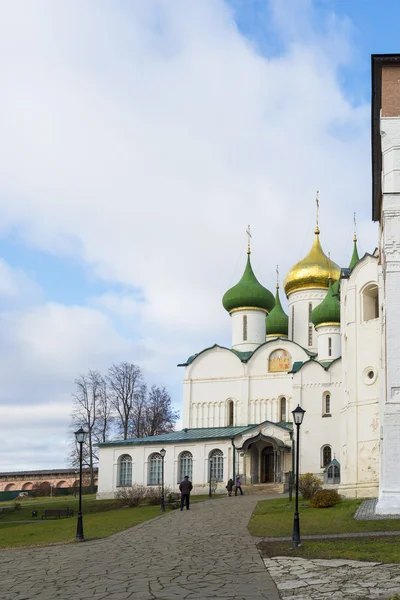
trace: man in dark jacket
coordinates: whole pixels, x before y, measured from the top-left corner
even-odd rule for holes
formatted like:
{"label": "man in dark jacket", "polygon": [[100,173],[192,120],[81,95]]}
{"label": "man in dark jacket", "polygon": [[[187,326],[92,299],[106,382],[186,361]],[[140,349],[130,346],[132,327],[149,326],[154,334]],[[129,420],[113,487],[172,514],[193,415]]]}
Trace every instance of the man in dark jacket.
{"label": "man in dark jacket", "polygon": [[182,512],[184,504],[186,503],[186,509],[189,510],[190,493],[193,487],[191,480],[190,482],[188,476],[185,476],[183,481],[180,483],[179,488],[181,492],[181,502],[180,509]]}

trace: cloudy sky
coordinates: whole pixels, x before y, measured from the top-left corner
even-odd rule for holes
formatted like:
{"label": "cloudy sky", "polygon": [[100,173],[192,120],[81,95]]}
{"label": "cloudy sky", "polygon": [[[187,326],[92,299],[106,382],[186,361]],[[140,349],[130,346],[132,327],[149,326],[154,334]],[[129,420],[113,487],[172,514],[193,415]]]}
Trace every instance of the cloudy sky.
{"label": "cloudy sky", "polygon": [[230,344],[230,319],[221,306],[221,295],[240,278],[246,259],[246,227],[252,224],[252,264],[261,283],[274,290],[276,263],[282,274],[308,251],[313,235],[316,189],[320,191],[320,220],[322,245],[337,263],[347,266],[352,250],[353,211],[357,212],[360,252],[373,251],[377,243],[377,228],[371,221],[370,160],[370,53],[399,52],[397,27],[400,17],[400,4],[388,1],[383,12],[374,0],[127,0],[0,0],[0,441],[0,470],[65,467],[73,379],[90,368],[104,370],[113,362],[124,360],[142,365],[149,383],[165,384],[180,409],[183,371],[175,366],[189,355],[213,343]]}

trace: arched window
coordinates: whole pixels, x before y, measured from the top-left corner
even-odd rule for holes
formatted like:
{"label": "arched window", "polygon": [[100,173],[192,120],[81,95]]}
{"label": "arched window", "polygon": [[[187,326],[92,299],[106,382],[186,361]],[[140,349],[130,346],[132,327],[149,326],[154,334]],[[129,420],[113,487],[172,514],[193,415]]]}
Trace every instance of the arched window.
{"label": "arched window", "polygon": [[219,481],[224,481],[223,464],[223,453],[220,449],[215,449],[209,454],[210,468],[210,473],[211,477],[215,477]]}
{"label": "arched window", "polygon": [[362,321],[368,321],[379,317],[379,307],[378,292],[378,288],[376,284],[369,284],[363,289],[362,294]]}
{"label": "arched window", "polygon": [[292,304],[291,319],[291,340],[294,340],[294,322],[295,310],[293,305]]}
{"label": "arched window", "polygon": [[185,476],[188,476],[191,481],[192,477],[193,458],[191,452],[185,451],[180,454],[179,459],[179,479],[178,484],[183,480]]}
{"label": "arched window", "polygon": [[284,422],[287,421],[287,404],[286,399],[287,398],[283,397],[281,398],[280,399],[280,409],[279,420]]}
{"label": "arched window", "polygon": [[328,393],[326,393],[323,397],[323,415],[330,415],[331,413],[331,395]]}
{"label": "arched window", "polygon": [[154,453],[149,456],[148,471],[148,485],[157,485],[161,484],[162,476],[162,456],[158,453]]}
{"label": "arched window", "polygon": [[328,356],[332,356],[332,338],[330,337],[328,337]]}
{"label": "arched window", "polygon": [[119,475],[118,486],[124,487],[132,485],[132,459],[130,455],[126,454],[120,457],[119,462]]}
{"label": "arched window", "polygon": [[247,341],[247,315],[244,315],[243,318],[243,341]]}
{"label": "arched window", "polygon": [[233,426],[234,424],[234,402],[231,400],[229,400],[228,403],[228,417],[227,422],[228,420],[228,426]]}
{"label": "arched window", "polygon": [[331,462],[332,458],[332,451],[330,445],[326,445],[322,447],[321,452],[321,465],[322,467],[326,467]]}
{"label": "arched window", "polygon": [[313,344],[313,324],[311,320],[312,310],[313,310],[312,303],[309,303],[308,310],[308,345],[310,348]]}

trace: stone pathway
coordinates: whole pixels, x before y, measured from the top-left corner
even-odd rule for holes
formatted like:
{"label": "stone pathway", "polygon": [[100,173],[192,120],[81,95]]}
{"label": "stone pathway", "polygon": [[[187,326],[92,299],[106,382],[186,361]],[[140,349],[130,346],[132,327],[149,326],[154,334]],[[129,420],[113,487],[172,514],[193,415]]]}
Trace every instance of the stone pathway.
{"label": "stone pathway", "polygon": [[175,511],[106,539],[76,544],[0,552],[0,600],[180,600],[206,600],[210,599],[239,600],[279,600],[277,589],[256,548],[257,540],[251,537],[247,530],[247,525],[254,507],[262,496],[242,496],[208,501],[192,505],[191,511]]}
{"label": "stone pathway", "polygon": [[388,599],[400,592],[400,565],[386,564],[345,560],[328,560],[316,559],[310,560],[293,557],[275,557],[263,559],[266,567],[277,584],[282,600],[369,600]]}

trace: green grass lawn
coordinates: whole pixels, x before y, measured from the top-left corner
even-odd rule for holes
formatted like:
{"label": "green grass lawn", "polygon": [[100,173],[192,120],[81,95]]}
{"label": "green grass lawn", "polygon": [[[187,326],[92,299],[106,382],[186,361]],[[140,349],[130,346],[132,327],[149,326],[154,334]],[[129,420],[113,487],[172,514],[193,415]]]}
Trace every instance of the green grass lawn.
{"label": "green grass lawn", "polygon": [[[309,535],[371,532],[371,536],[367,538],[319,540],[302,540],[302,546],[295,550],[291,550],[291,542],[260,542],[257,546],[262,556],[287,556],[307,558],[361,560],[367,561],[400,563],[400,554],[399,549],[400,537],[380,537],[374,536],[374,532],[381,531],[400,531],[400,519],[370,520],[357,521],[352,517],[363,500],[344,500],[339,504],[333,507],[316,509],[308,508],[305,502],[300,502],[300,526],[301,536]],[[294,502],[290,503],[285,498],[259,502],[252,516],[248,527],[251,534],[258,537],[275,537],[292,536],[294,511]]]}
{"label": "green grass lawn", "polygon": [[[78,506],[78,499],[71,496],[61,498],[29,498],[20,502],[20,509],[0,516],[0,549],[75,542]],[[86,540],[92,540],[106,537],[161,515],[160,505],[152,506],[147,505],[134,508],[123,507],[114,500],[96,500],[94,495],[89,496],[83,496],[83,513],[84,535]],[[68,506],[76,511],[74,517],[66,518],[42,520],[41,516],[46,508],[63,508]],[[39,516],[35,523],[23,522],[32,519],[31,512],[37,509]],[[208,500],[208,496],[193,496],[192,501]],[[0,504],[2,506],[15,504],[8,502]]]}
{"label": "green grass lawn", "polygon": [[391,563],[400,563],[399,542],[399,537],[386,538],[372,537],[366,538],[329,540],[325,541],[321,540],[317,541],[303,540],[300,548],[292,550],[289,542],[260,542],[257,547],[263,557],[286,556],[296,557],[310,559],[316,558],[321,559],[341,559],[378,562]]}
{"label": "green grass lawn", "polygon": [[[306,535],[336,533],[349,533],[400,530],[400,519],[392,519],[363,521],[357,521],[352,517],[363,500],[344,500],[339,504],[330,508],[309,508],[305,502],[301,501],[299,507],[301,535]],[[272,537],[291,536],[293,527],[294,502],[289,503],[287,498],[273,499],[259,502],[252,516],[248,527],[251,534],[258,537]]]}

